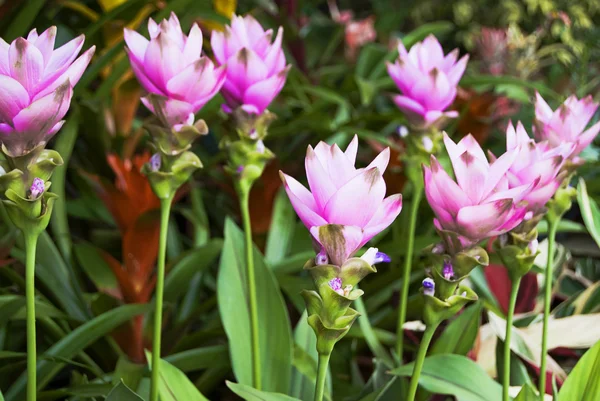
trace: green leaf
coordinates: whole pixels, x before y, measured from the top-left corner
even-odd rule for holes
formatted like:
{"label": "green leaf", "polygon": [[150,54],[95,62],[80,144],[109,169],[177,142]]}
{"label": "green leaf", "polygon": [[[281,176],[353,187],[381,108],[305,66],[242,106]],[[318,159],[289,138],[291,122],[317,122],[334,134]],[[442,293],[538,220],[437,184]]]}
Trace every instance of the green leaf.
{"label": "green leaf", "polygon": [[389,368],[393,367],[395,365],[394,361],[380,342],[376,335],[369,319],[369,317],[362,298],[355,299],[354,305],[359,313],[360,314],[358,321],[360,328],[370,349],[378,360],[383,363]]}
{"label": "green leaf", "polygon": [[470,75],[462,78],[460,82],[462,86],[469,87],[483,85],[494,85],[494,86],[510,84],[524,87],[529,89],[536,90],[545,97],[551,97],[560,101],[561,96],[557,93],[542,83],[511,76],[474,75]]}
{"label": "green leaf", "polygon": [[287,255],[291,247],[292,238],[293,239],[296,215],[284,190],[281,188],[277,195],[274,203],[271,226],[267,235],[267,240],[265,250],[265,260],[270,267],[282,261]]}
{"label": "green leaf", "polygon": [[586,184],[583,178],[580,178],[577,190],[577,199],[585,225],[589,233],[598,245],[600,247],[600,210],[597,203],[588,195]]}
{"label": "green leaf", "polygon": [[[425,359],[419,382],[420,386],[432,393],[453,395],[461,401],[502,401],[502,387],[485,373],[480,366],[468,358],[461,355],[443,354],[429,357]],[[400,376],[411,376],[414,363],[396,368],[390,373]]]}
{"label": "green leaf", "polygon": [[[185,374],[175,367],[161,358],[159,365],[159,373],[160,379],[158,389],[160,401],[208,401],[187,377]],[[152,368],[151,363],[152,357],[151,353],[147,351],[146,353],[149,367]]]}
{"label": "green leaf", "polygon": [[478,334],[481,317],[482,303],[477,302],[466,309],[446,327],[440,336],[430,350],[430,355],[445,354],[453,354],[466,355],[472,349]]}
{"label": "green leaf", "polygon": [[[26,319],[26,300],[24,296],[18,295],[2,295],[0,298],[0,327],[4,325],[9,319]],[[36,299],[35,306],[36,318],[53,318],[68,319],[69,317],[52,305],[41,299]]]}
{"label": "green leaf", "polygon": [[88,243],[80,243],[75,245],[73,249],[80,266],[94,284],[98,290],[102,291],[119,289],[118,282],[113,272],[102,256],[103,251]]}
{"label": "green leaf", "polygon": [[521,389],[521,390],[517,396],[514,400],[515,401],[537,401],[539,397],[538,397],[537,393],[529,383],[526,383]]}
{"label": "green leaf", "polygon": [[229,364],[228,346],[224,345],[214,345],[205,347],[197,348],[170,355],[164,358],[165,361],[184,372],[190,372],[205,369],[211,367],[225,366]]}
{"label": "green leaf", "polygon": [[600,392],[600,341],[585,353],[575,366],[565,381],[558,395],[558,401],[596,401]]}
{"label": "green leaf", "polygon": [[22,2],[23,6],[16,16],[12,20],[12,21],[4,33],[3,38],[7,43],[11,43],[15,39],[22,36],[25,36],[27,32],[31,29],[34,21],[46,2],[45,0],[31,0],[27,2]]}
{"label": "green leaf", "polygon": [[454,23],[447,21],[440,21],[436,22],[423,24],[406,35],[402,39],[403,44],[408,48],[417,42],[422,40],[429,35],[432,34],[439,37],[450,32],[454,29]]}
{"label": "green leaf", "polygon": [[[245,257],[244,235],[231,219],[227,219],[225,225],[225,241],[221,258],[217,283],[218,304],[221,317],[229,342],[231,360],[234,374],[240,383],[251,385],[253,376],[252,367],[250,317],[247,296],[247,273]],[[254,246],[254,257],[255,279],[257,290],[257,306],[260,329],[259,333],[262,385],[265,391],[288,392],[291,372],[293,344],[289,319],[284,301],[272,272],[266,266],[259,250]]]}
{"label": "green leaf", "polygon": [[62,156],[64,164],[56,168],[52,177],[52,192],[59,196],[54,203],[50,224],[54,237],[63,256],[66,260],[70,260],[72,243],[67,216],[66,197],[65,189],[67,168],[78,134],[80,115],[77,107],[72,107],[73,110],[69,118],[61,130],[61,134],[58,138],[55,144],[55,150]]}
{"label": "green leaf", "polygon": [[[145,313],[149,309],[149,305],[124,305],[103,314],[87,322],[74,330],[46,350],[43,356],[59,358],[71,359],[100,338],[106,335],[122,324],[129,321],[135,316]],[[56,374],[61,370],[64,365],[51,362],[44,360],[39,360],[37,365],[38,389],[43,389]],[[6,395],[7,401],[12,401],[23,400],[25,397],[25,390],[27,379],[25,371],[14,383],[9,389]]]}
{"label": "green leaf", "polygon": [[187,287],[196,273],[210,267],[221,251],[224,242],[220,239],[212,239],[204,246],[185,252],[168,273],[165,281],[164,296],[165,301],[170,302],[176,302],[182,294],[182,289]]}
{"label": "green leaf", "polygon": [[142,401],[142,398],[140,397],[134,392],[130,389],[121,381],[121,382],[114,387],[107,396],[105,401]]}
{"label": "green leaf", "polygon": [[252,387],[245,385],[228,381],[226,381],[227,386],[235,393],[240,397],[247,401],[301,401],[297,398],[291,397],[281,393],[269,392],[257,390]]}
{"label": "green leaf", "polygon": [[137,363],[131,362],[128,357],[123,355],[118,359],[117,364],[112,376],[112,383],[115,385],[122,383],[130,388],[137,389],[142,378],[144,374],[145,366]]}

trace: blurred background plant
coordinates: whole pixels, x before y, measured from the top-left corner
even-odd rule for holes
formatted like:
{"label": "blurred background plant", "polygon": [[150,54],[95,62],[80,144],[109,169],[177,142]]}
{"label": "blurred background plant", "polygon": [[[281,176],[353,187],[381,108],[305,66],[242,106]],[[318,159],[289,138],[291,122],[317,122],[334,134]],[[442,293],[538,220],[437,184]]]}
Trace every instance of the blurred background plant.
{"label": "blurred background plant", "polygon": [[[41,236],[38,250],[37,295],[40,399],[101,399],[121,380],[144,397],[149,389],[143,351],[151,339],[148,303],[152,301],[157,243],[157,202],[139,168],[150,156],[140,151],[147,138],[142,126],[150,114],[138,103],[141,93],[123,50],[123,26],[143,32],[148,15],[158,20],[176,11],[185,31],[197,21],[208,38],[212,29],[221,30],[233,13],[252,13],[266,27],[284,26],[284,48],[292,65],[285,88],[270,109],[277,115],[266,144],[277,156],[251,191],[250,204],[254,240],[262,252],[258,268],[265,283],[259,302],[270,307],[264,327],[265,340],[280,338],[268,351],[294,367],[289,371],[274,372],[273,386],[265,390],[284,392],[303,400],[311,400],[316,372],[313,334],[306,324],[300,289],[310,288],[310,279],[301,267],[313,254],[311,241],[282,192],[278,169],[302,179],[305,147],[321,140],[346,146],[355,133],[367,145],[357,159],[362,166],[388,145],[393,155],[385,177],[389,194],[403,191],[404,117],[390,99],[396,89],[384,66],[397,56],[395,43],[400,39],[407,47],[433,33],[447,50],[457,47],[472,57],[453,108],[462,114],[447,130],[455,139],[470,133],[493,152],[504,147],[508,119],[532,126],[534,91],[538,91],[556,107],[570,93],[600,97],[600,4],[593,0],[462,1],[316,0],[96,0],[0,0],[0,36],[9,42],[35,28],[59,25],[58,45],[84,32],[87,47],[97,45],[96,55],[77,87],[67,123],[50,146],[61,151],[66,163],[56,171],[52,187],[59,196],[48,233]],[[211,399],[235,399],[233,392],[248,398],[244,384],[225,386],[225,380],[243,382],[240,355],[231,351],[247,334],[236,330],[236,319],[248,319],[241,307],[223,320],[218,307],[245,303],[244,293],[238,291],[239,270],[226,265],[241,251],[238,202],[218,145],[228,130],[219,95],[200,111],[211,132],[192,147],[206,165],[181,191],[170,222],[162,356],[178,370],[165,370],[166,380],[181,380],[180,370],[190,379],[178,388],[192,387]],[[550,346],[552,358],[548,383],[565,388],[565,400],[577,400],[575,385],[564,380],[584,352],[600,339],[600,215],[599,148],[594,143],[582,154],[588,163],[579,171],[578,202],[559,229]],[[393,261],[360,284],[366,295],[359,309],[362,315],[332,355],[330,389],[337,399],[396,399],[410,370],[387,371],[396,364],[389,350],[394,346],[406,213],[373,243]],[[424,369],[422,386],[432,393],[450,394],[462,399],[457,384],[483,399],[494,399],[500,388],[492,380],[502,369],[497,354],[502,348],[503,324],[510,286],[504,268],[492,267],[473,271],[470,284],[481,297],[436,335]],[[3,223],[0,238],[0,387],[7,401],[21,401],[25,390],[23,245],[15,230]],[[539,374],[541,274],[546,259],[544,242],[533,272],[523,280],[517,306],[518,341],[512,346],[511,384],[518,388],[535,382]],[[425,274],[424,260],[417,260],[412,273],[405,346],[409,360],[418,346],[421,333],[418,289]],[[429,208],[421,206],[415,253],[436,240]],[[479,386],[448,375],[440,383],[433,380],[435,373],[462,369],[489,386]],[[217,273],[225,274],[230,286],[217,285]],[[211,55],[209,40],[204,41],[206,53]]]}

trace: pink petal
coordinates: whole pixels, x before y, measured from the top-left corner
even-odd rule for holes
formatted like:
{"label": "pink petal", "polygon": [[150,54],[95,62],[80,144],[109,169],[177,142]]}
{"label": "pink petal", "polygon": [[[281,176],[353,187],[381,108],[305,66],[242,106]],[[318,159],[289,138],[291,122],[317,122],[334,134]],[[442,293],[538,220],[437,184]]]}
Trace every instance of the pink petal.
{"label": "pink petal", "polygon": [[137,58],[131,54],[131,52],[128,48],[124,48],[129,57],[131,67],[137,79],[140,84],[147,92],[162,95],[166,95],[166,91],[159,89],[146,74],[143,67],[143,63],[137,60]]}
{"label": "pink petal", "polygon": [[35,45],[41,53],[44,61],[44,65],[48,64],[52,55],[54,48],[55,41],[57,30],[56,26],[52,26],[44,31],[35,41]]}
{"label": "pink petal", "polygon": [[451,85],[457,86],[462,77],[464,73],[469,59],[469,55],[465,55],[455,64],[447,74],[447,78]]}
{"label": "pink petal", "polygon": [[425,176],[425,184],[431,183],[434,184],[432,195],[434,195],[437,189],[438,195],[435,195],[434,201],[438,203],[448,212],[453,215],[456,215],[461,208],[468,205],[472,205],[472,202],[467,195],[447,173],[441,166],[435,157],[432,154],[430,161],[431,177]]}
{"label": "pink petal", "polygon": [[386,190],[385,182],[380,172],[376,167],[363,172],[348,182],[335,193],[329,200],[325,206],[324,213],[328,222],[335,224],[350,225],[365,227],[366,225],[374,215],[384,198]]}
{"label": "pink petal", "polygon": [[374,167],[377,167],[381,173],[382,174],[384,173],[388,165],[390,157],[390,151],[389,147],[386,147],[383,151],[378,154],[377,157],[365,168],[368,170]]}
{"label": "pink petal", "polygon": [[191,114],[193,118],[193,106],[188,102],[167,98],[157,95],[151,95],[141,98],[142,103],[164,123],[170,127],[174,127],[177,125],[187,124],[190,119]]}
{"label": "pink petal", "polygon": [[225,52],[226,46],[225,37],[225,33],[213,30],[211,36],[210,42],[213,53],[219,65],[225,64],[228,58]]}
{"label": "pink petal", "polygon": [[183,66],[183,59],[181,50],[175,42],[167,35],[161,32],[156,38],[151,40],[144,57],[144,70],[146,74],[159,89],[164,90],[168,81],[182,70]]}
{"label": "pink petal", "polygon": [[344,153],[350,162],[353,166],[355,165],[358,148],[358,136],[354,134],[353,138],[346,149]]}
{"label": "pink petal", "polygon": [[237,87],[240,92],[244,93],[246,89],[254,84],[267,78],[267,68],[263,61],[259,58],[255,52],[246,48],[243,48],[227,61],[227,80]]}
{"label": "pink petal", "polygon": [[284,28],[280,27],[277,35],[273,44],[269,47],[264,59],[269,75],[275,74],[277,72],[282,70],[285,66],[285,55],[282,49],[281,49],[283,33],[283,29]]}
{"label": "pink petal", "polygon": [[[205,96],[194,101],[193,103],[195,112],[200,109],[203,105],[215,96],[221,89],[225,81],[226,77],[226,70],[225,66],[222,66],[214,70],[213,74],[215,81],[211,91],[205,94]],[[204,96],[204,92],[200,92],[203,94]]]}
{"label": "pink petal", "polygon": [[427,201],[444,228],[449,229],[454,227],[454,218],[457,212],[460,207],[448,210],[445,208],[447,207],[444,196],[433,177],[433,173],[429,167],[423,165],[424,180],[425,184],[424,185],[425,193]]}
{"label": "pink petal", "polygon": [[0,74],[5,75],[10,75],[9,58],[8,54],[10,46],[9,44],[5,42],[1,37],[0,39]]}
{"label": "pink petal", "polygon": [[149,18],[148,23],[148,31],[151,39],[153,39],[157,37],[160,32],[160,29],[157,23],[151,18]]}
{"label": "pink petal", "polygon": [[16,80],[8,76],[0,75],[0,121],[6,123],[11,124],[14,116],[18,114],[20,110],[24,108],[28,105],[30,100],[27,92],[23,86]]}
{"label": "pink petal", "polygon": [[552,109],[550,107],[538,92],[536,91],[535,114],[536,119],[546,122],[552,117],[553,113]]}
{"label": "pink petal", "polygon": [[503,225],[513,207],[513,202],[509,199],[503,199],[492,202],[479,205],[465,207],[459,210],[456,221],[461,230],[458,232],[472,240],[482,240],[490,236],[490,233]]}
{"label": "pink petal", "polygon": [[216,82],[214,74],[214,66],[211,60],[206,57],[202,57],[186,67],[180,73],[176,75],[167,82],[167,87],[168,93],[176,95],[180,98],[192,103],[195,99],[204,97],[211,92]]}
{"label": "pink petal", "polygon": [[449,53],[445,57],[442,63],[440,63],[438,67],[442,70],[447,74],[452,68],[455,64],[459,54],[459,50],[458,49],[454,49]]}
{"label": "pink petal", "polygon": [[354,226],[344,226],[328,224],[320,226],[314,226],[310,228],[311,235],[315,238],[315,240],[323,246],[327,253],[329,258],[329,263],[335,265],[340,266],[358,250],[363,237],[363,233],[360,227]]}
{"label": "pink petal", "polygon": [[493,162],[490,166],[485,179],[485,183],[482,189],[482,196],[487,197],[491,193],[498,189],[497,186],[501,179],[505,176],[506,172],[510,169],[514,162],[516,157],[518,156],[518,152],[514,151],[507,151]]}
{"label": "pink petal", "polygon": [[316,202],[316,206],[315,211],[322,211],[329,200],[337,190],[336,185],[331,181],[327,172],[316,152],[311,146],[308,146],[305,161],[305,167],[308,181],[311,191]]}
{"label": "pink petal", "polygon": [[598,122],[584,132],[578,137],[576,149],[573,152],[573,154],[577,155],[587,147],[594,139],[597,135],[600,130],[600,122]]}
{"label": "pink petal", "polygon": [[453,159],[452,163],[456,179],[460,187],[469,197],[473,203],[479,203],[483,194],[488,173],[489,167],[486,163],[478,159],[467,150],[457,159]]}
{"label": "pink petal", "polygon": [[29,32],[29,33],[26,39],[27,41],[31,42],[35,42],[36,39],[37,41],[38,35],[36,27]]}
{"label": "pink petal", "polygon": [[288,69],[286,69],[268,79],[257,82],[247,88],[242,99],[244,104],[252,104],[258,109],[260,114],[265,110],[282,89],[286,81]]}
{"label": "pink petal", "polygon": [[402,210],[402,194],[396,194],[385,198],[374,215],[364,229],[363,238],[361,242],[360,247],[367,243],[370,239],[384,230],[395,220]]}
{"label": "pink petal", "polygon": [[75,60],[83,45],[85,39],[84,35],[81,35],[70,41],[64,45],[54,50],[45,68],[44,76],[48,76],[57,70],[58,70],[71,64]]}
{"label": "pink petal", "polygon": [[31,93],[33,89],[42,78],[44,67],[44,60],[42,54],[33,44],[22,38],[17,38],[11,45],[9,51],[9,56],[11,76],[21,83],[26,90]]}
{"label": "pink petal", "polygon": [[401,95],[393,96],[393,100],[397,107],[406,114],[409,120],[417,120],[415,121],[423,120],[423,116],[426,111],[422,105],[416,101],[406,96]]}
{"label": "pink petal", "polygon": [[435,36],[431,34],[426,37],[423,41],[419,49],[419,64],[423,72],[428,72],[432,69],[437,67],[443,62],[444,56],[443,50],[441,45]]}
{"label": "pink petal", "polygon": [[286,192],[294,209],[305,226],[309,229],[314,226],[318,226],[327,224],[324,218],[319,215],[316,206],[315,201],[312,195],[305,187],[292,177],[281,173],[281,177],[283,181]]}
{"label": "pink petal", "polygon": [[186,66],[192,63],[201,56],[202,46],[203,40],[202,31],[195,22],[191,29],[183,50],[183,61]]}
{"label": "pink petal", "polygon": [[464,137],[456,145],[448,135],[444,132],[443,138],[446,149],[449,155],[451,160],[458,158],[467,150],[475,157],[482,161],[487,161],[485,154],[479,144],[474,137],[470,134]]}
{"label": "pink petal", "polygon": [[46,86],[46,83],[37,86],[34,91],[35,94],[34,101],[41,98],[54,91],[63,82],[68,80],[73,88],[80,79],[90,62],[95,52],[95,46],[93,46],[85,52],[62,74],[51,83]]}
{"label": "pink petal", "polygon": [[72,88],[68,80],[67,80],[52,93],[35,101],[18,113],[13,120],[15,129],[18,131],[27,135],[34,135],[45,134],[51,130],[65,115],[69,108],[73,92]]}
{"label": "pink petal", "polygon": [[133,57],[141,64],[144,60],[146,51],[149,45],[149,41],[143,36],[137,32],[133,30],[126,28],[124,30],[124,40],[129,50],[130,58]]}

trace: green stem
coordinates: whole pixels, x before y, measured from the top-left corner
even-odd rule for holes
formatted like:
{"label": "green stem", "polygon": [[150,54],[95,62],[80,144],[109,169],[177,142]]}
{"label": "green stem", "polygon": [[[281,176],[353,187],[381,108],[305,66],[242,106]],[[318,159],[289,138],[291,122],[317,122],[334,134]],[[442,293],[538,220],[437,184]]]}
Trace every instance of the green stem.
{"label": "green stem", "polygon": [[319,354],[318,365],[317,379],[315,388],[315,392],[314,401],[322,401],[324,396],[325,383],[327,375],[329,360],[331,354]]}
{"label": "green stem", "polygon": [[427,326],[420,344],[417,356],[415,362],[411,379],[410,384],[407,401],[414,401],[416,394],[419,380],[424,361],[429,345],[437,327],[438,327],[439,323],[434,324],[436,325],[431,325]]}
{"label": "green stem", "polygon": [[540,371],[539,388],[540,400],[543,401],[546,387],[546,370],[547,348],[547,335],[550,311],[552,292],[553,271],[555,247],[555,238],[560,218],[555,218],[551,219],[548,219],[548,247],[547,264],[545,274],[544,312],[543,323],[541,361]]}
{"label": "green stem", "polygon": [[412,266],[415,230],[418,210],[422,195],[422,184],[420,183],[414,183],[413,194],[409,218],[408,238],[405,258],[401,294],[399,304],[399,314],[396,335],[397,333],[396,353],[401,363],[403,358],[403,342],[404,338],[403,331],[403,327],[406,320],[407,303],[410,280],[410,275]]}
{"label": "green stem", "polygon": [[262,386],[261,379],[261,366],[259,328],[256,287],[253,252],[253,248],[252,233],[249,208],[249,189],[244,189],[240,188],[239,192],[240,198],[240,205],[243,221],[245,236],[246,259],[248,283],[248,287],[250,314],[252,354],[253,374],[253,382],[256,389],[260,390]]}
{"label": "green stem", "polygon": [[26,313],[27,335],[27,401],[36,401],[36,385],[37,381],[36,376],[36,331],[35,308],[35,263],[38,234],[34,234],[24,233],[26,256]]}
{"label": "green stem", "polygon": [[157,271],[155,294],[155,306],[154,329],[152,352],[151,389],[150,401],[158,401],[159,367],[161,351],[161,341],[162,319],[164,283],[166,254],[168,227],[172,200],[172,196],[166,199],[161,199],[161,216]]}
{"label": "green stem", "polygon": [[503,401],[509,401],[510,371],[510,355],[511,351],[510,349],[513,319],[517,296],[521,280],[521,276],[519,278],[512,282],[511,292],[506,323],[506,330],[504,348],[503,382]]}

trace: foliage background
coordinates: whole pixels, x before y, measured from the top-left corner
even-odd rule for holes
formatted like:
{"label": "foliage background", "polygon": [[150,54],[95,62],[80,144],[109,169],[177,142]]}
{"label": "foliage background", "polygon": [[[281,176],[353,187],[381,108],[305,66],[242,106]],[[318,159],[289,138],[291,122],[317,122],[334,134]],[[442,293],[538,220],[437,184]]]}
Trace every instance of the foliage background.
{"label": "foliage background", "polygon": [[[462,117],[447,129],[456,138],[471,132],[492,151],[501,152],[507,119],[531,125],[535,89],[555,107],[569,94],[598,96],[600,85],[600,3],[593,0],[424,1],[410,2],[350,0],[338,2],[339,10],[352,10],[356,21],[373,16],[376,41],[354,48],[343,25],[333,20],[327,2],[319,0],[163,1],[135,0],[0,0],[0,35],[8,42],[35,27],[39,30],[58,25],[57,46],[82,33],[87,36],[84,48],[97,45],[96,56],[77,87],[67,124],[50,146],[60,151],[67,163],[56,172],[51,189],[62,197],[55,208],[49,232],[40,238],[37,272],[38,308],[39,385],[43,399],[101,399],[120,379],[143,395],[148,385],[142,362],[150,336],[150,317],[158,232],[157,202],[138,169],[147,158],[143,123],[150,115],[139,103],[140,92],[123,51],[122,28],[126,26],[144,32],[147,17],[158,19],[176,11],[185,29],[198,21],[205,30],[205,51],[210,55],[209,30],[221,28],[231,12],[251,12],[267,27],[285,27],[285,51],[292,68],[286,86],[270,110],[278,114],[266,144],[277,156],[251,194],[251,211],[255,242],[265,257],[259,256],[264,352],[278,357],[278,366],[264,366],[270,380],[267,389],[310,400],[315,373],[314,336],[302,317],[304,306],[299,291],[312,285],[301,266],[314,255],[309,237],[280,188],[279,169],[302,179],[305,147],[321,140],[346,145],[355,133],[363,144],[358,163],[364,164],[386,145],[392,147],[393,160],[385,176],[390,194],[403,191],[407,200],[402,167],[403,143],[396,130],[405,121],[388,96],[397,90],[386,72],[385,61],[394,59],[394,42],[401,39],[407,47],[433,32],[448,50],[458,47],[472,56],[455,105]],[[247,318],[240,265],[235,256],[242,249],[236,225],[240,217],[232,184],[224,172],[219,140],[229,131],[219,95],[199,112],[212,131],[193,147],[206,165],[180,193],[170,225],[163,356],[187,375],[192,385],[210,399],[234,399],[224,380],[246,382],[245,335],[238,322]],[[583,154],[588,162],[580,175],[578,203],[561,227],[554,290],[554,316],[568,318],[552,327],[553,369],[559,387],[582,354],[600,338],[600,249],[600,214],[596,202],[600,197],[598,149],[594,144]],[[393,346],[401,263],[406,214],[373,242],[394,261],[364,282],[365,300],[356,306],[363,315],[333,355],[330,384],[336,399],[391,399],[404,379],[385,373],[395,363],[388,349]],[[509,284],[502,267],[474,271],[471,282],[482,300],[463,311],[435,340],[431,365],[449,372],[461,368],[490,383],[482,399],[496,399],[492,380],[498,370],[495,354],[500,348]],[[7,401],[23,399],[25,367],[23,249],[18,232],[3,223],[0,244],[0,387]],[[539,373],[539,269],[524,281],[518,304],[519,342],[513,347],[513,386],[533,383]],[[416,243],[417,251],[436,240],[428,205],[421,205]],[[421,318],[417,289],[427,266],[414,268],[408,320]],[[504,50],[496,40],[482,44],[484,27],[509,29]],[[431,391],[464,396],[449,391],[458,379],[445,373],[446,379],[424,387]],[[407,333],[409,353],[415,351],[419,339],[418,323]],[[490,72],[490,56],[503,55],[500,75]],[[467,355],[476,364],[447,354]]]}

